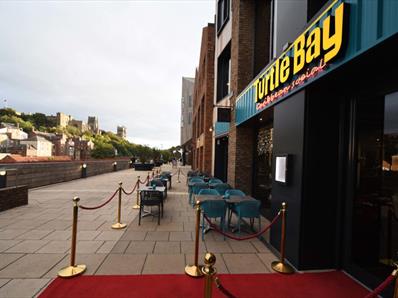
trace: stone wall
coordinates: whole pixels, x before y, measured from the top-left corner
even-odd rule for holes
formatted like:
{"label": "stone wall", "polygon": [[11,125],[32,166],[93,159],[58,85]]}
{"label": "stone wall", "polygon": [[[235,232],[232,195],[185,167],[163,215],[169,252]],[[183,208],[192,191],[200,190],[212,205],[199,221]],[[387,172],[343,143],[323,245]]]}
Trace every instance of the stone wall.
{"label": "stone wall", "polygon": [[26,186],[20,186],[16,187],[9,187],[1,189],[0,190],[0,212],[3,211],[16,207],[29,204],[28,203],[28,187]]}
{"label": "stone wall", "polygon": [[114,171],[113,163],[117,161],[117,170],[128,169],[129,167],[129,159],[111,159],[107,160],[94,160],[82,161],[60,162],[43,162],[29,163],[7,164],[0,164],[0,168],[7,170],[7,187],[12,187],[21,185],[25,185],[29,188],[32,188],[82,178],[82,165],[84,162],[87,166],[86,170],[87,177],[97,175]]}

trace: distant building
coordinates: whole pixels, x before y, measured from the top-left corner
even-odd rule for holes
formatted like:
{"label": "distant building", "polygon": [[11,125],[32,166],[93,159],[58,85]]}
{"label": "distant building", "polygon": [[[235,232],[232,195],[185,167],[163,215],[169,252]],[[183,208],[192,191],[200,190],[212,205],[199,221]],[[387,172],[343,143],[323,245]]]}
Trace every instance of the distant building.
{"label": "distant building", "polygon": [[214,73],[214,58],[215,36],[215,29],[214,24],[209,23],[207,27],[203,28],[200,55],[199,65],[196,71],[193,101],[192,140],[193,156],[192,168],[210,174],[212,169],[212,124],[213,117]]}
{"label": "distant building", "polygon": [[98,117],[93,116],[89,116],[87,122],[88,130],[94,133],[94,134],[98,134],[99,132],[99,130]]}
{"label": "distant building", "polygon": [[15,140],[23,140],[28,138],[28,134],[26,133],[17,125],[12,124],[8,123],[2,123],[1,126],[0,130],[0,134],[7,134],[10,139]]}
{"label": "distant building", "polygon": [[88,130],[88,127],[86,123],[80,120],[76,120],[72,119],[74,120],[70,120],[68,125],[73,126],[77,128],[82,132],[84,132]]}
{"label": "distant building", "polygon": [[72,119],[70,115],[67,115],[61,112],[58,112],[56,116],[57,126],[64,127],[66,127]]}
{"label": "distant building", "polygon": [[124,126],[117,126],[117,135],[122,138],[125,139],[127,135],[126,131],[126,127]]}
{"label": "distant building", "polygon": [[26,147],[24,151],[25,151],[23,155],[28,156],[41,156],[43,157],[48,156],[52,156],[52,150],[53,146],[52,142],[51,142],[40,136],[34,136],[24,140],[20,141],[21,145]]}
{"label": "distant building", "polygon": [[182,156],[183,165],[192,163],[192,121],[193,99],[193,92],[195,80],[194,78],[184,77],[182,79],[182,86],[181,109],[181,124],[180,143],[183,151]]}

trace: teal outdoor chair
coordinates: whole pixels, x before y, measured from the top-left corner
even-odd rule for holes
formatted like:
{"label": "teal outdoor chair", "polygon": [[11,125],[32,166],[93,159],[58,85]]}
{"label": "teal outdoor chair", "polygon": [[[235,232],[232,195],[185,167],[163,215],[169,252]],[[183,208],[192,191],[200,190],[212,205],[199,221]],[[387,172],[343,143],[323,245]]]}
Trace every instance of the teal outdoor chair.
{"label": "teal outdoor chair", "polygon": [[223,200],[209,200],[201,203],[200,206],[202,210],[202,240],[204,240],[205,228],[205,221],[204,216],[208,217],[209,219],[214,218],[220,218],[220,227],[222,231],[225,231],[225,220],[226,206],[226,202]]}
{"label": "teal outdoor chair", "polygon": [[[189,179],[189,182],[192,183],[204,183],[204,180],[198,177],[193,177]],[[193,186],[188,186],[189,201],[191,204],[192,196],[192,192]]]}
{"label": "teal outdoor chair", "polygon": [[242,218],[250,218],[252,228],[254,222],[254,218],[258,218],[259,226],[259,232],[261,229],[261,221],[260,206],[261,202],[257,200],[257,201],[248,200],[246,201],[242,201],[236,204],[234,208],[234,214],[235,212],[238,218],[237,225],[238,223],[238,235],[240,235],[240,231],[241,221]]}
{"label": "teal outdoor chair", "polygon": [[213,178],[209,180],[209,184],[219,184],[223,183],[223,181],[217,178]]}
{"label": "teal outdoor chair", "polygon": [[218,190],[212,189],[206,188],[208,189],[201,189],[198,194],[201,195],[212,195],[217,196],[221,195],[216,191]]}
{"label": "teal outdoor chair", "polygon": [[[246,196],[246,195],[243,191],[236,189],[228,189],[225,191],[224,198],[224,199],[228,199],[231,196]],[[228,226],[231,220],[232,214],[235,210],[235,204],[227,204],[229,205],[228,208],[229,209],[228,216]]]}
{"label": "teal outdoor chair", "polygon": [[219,183],[221,184],[217,184],[212,187],[220,193],[220,195],[224,195],[226,191],[226,190],[231,189],[230,185],[226,183]]}
{"label": "teal outdoor chair", "polygon": [[246,195],[243,191],[236,189],[227,189],[225,192],[224,196],[226,199],[230,197],[231,196],[246,196]]}
{"label": "teal outdoor chair", "polygon": [[195,195],[199,194],[199,193],[202,189],[206,189],[208,188],[208,184],[203,182],[198,182],[200,183],[195,183],[192,188],[192,192],[190,197],[189,200],[190,204],[193,206],[195,205],[194,196]]}

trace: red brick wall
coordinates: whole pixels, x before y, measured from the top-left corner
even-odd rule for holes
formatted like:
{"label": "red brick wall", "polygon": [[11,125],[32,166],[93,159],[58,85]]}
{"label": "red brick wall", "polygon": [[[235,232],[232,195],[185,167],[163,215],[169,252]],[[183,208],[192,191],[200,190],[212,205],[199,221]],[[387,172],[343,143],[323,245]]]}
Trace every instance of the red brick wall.
{"label": "red brick wall", "polygon": [[3,211],[16,207],[26,205],[28,204],[28,190],[27,186],[20,186],[16,187],[11,187],[0,189],[0,212]]}
{"label": "red brick wall", "polygon": [[[231,54],[231,71],[232,75],[231,82],[231,86],[233,93],[231,100],[233,106],[235,106],[235,101],[238,94],[246,87],[253,77],[254,46],[255,34],[254,26],[255,14],[255,1],[249,0],[232,0],[232,31]],[[245,127],[235,127],[235,109],[232,113],[229,137],[228,158],[228,183],[234,187],[239,188],[251,194],[252,182],[253,151],[254,141],[254,128],[249,126]]]}
{"label": "red brick wall", "polygon": [[202,30],[202,39],[199,63],[199,66],[196,73],[193,100],[193,131],[192,144],[193,148],[197,148],[197,141],[203,132],[204,138],[203,146],[201,146],[200,150],[196,150],[193,156],[193,168],[209,173],[211,173],[212,157],[212,132],[208,130],[212,125],[213,98],[214,92],[214,62],[215,40],[215,33],[214,24],[207,24],[209,25]]}

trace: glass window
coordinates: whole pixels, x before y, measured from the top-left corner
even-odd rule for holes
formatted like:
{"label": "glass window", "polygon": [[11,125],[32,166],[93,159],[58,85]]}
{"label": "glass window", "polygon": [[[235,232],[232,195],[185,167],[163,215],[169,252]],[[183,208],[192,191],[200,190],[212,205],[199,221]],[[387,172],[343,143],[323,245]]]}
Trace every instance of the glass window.
{"label": "glass window", "polygon": [[374,275],[383,279],[392,271],[392,261],[396,256],[398,249],[398,92],[381,97],[359,100],[357,106],[357,121],[356,176],[355,195],[353,201],[351,260],[355,265]]}
{"label": "glass window", "polygon": [[273,143],[273,127],[271,123],[269,125],[258,128],[256,139],[256,148],[254,162],[255,175],[254,176],[254,190],[253,194],[255,198],[261,200],[261,211],[264,216],[268,218],[269,216],[271,198],[272,184],[272,165]]}

